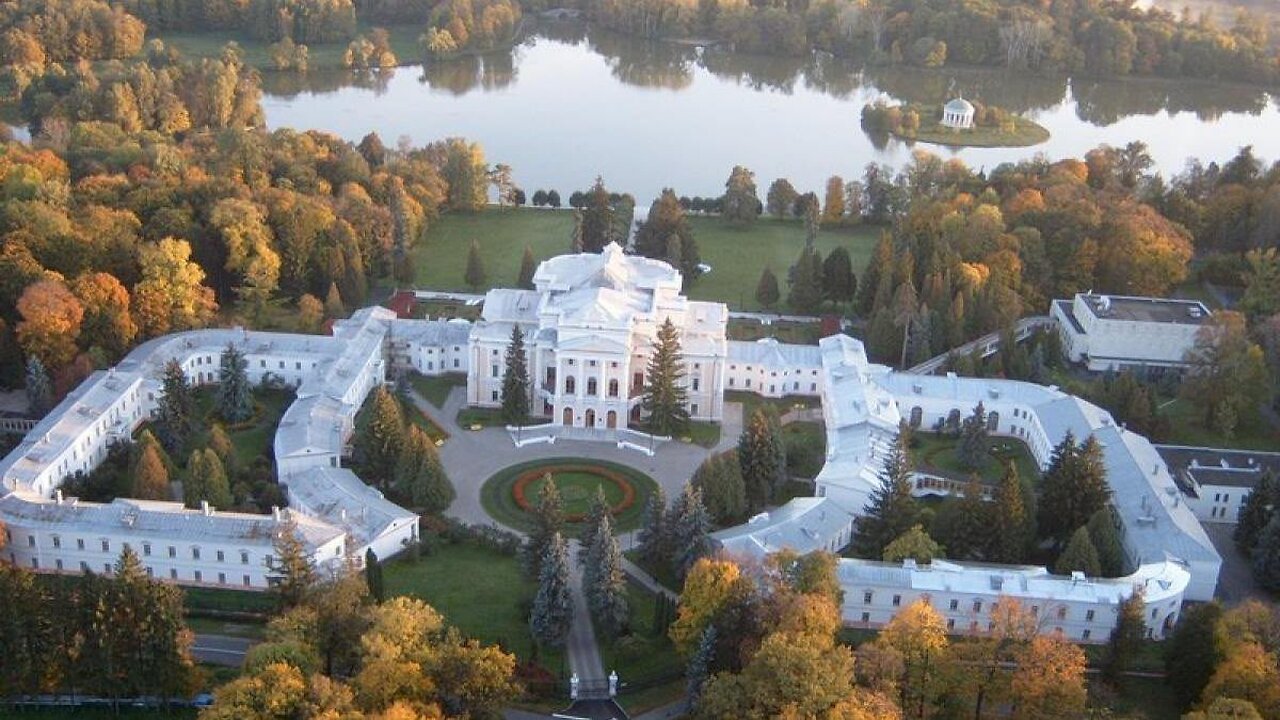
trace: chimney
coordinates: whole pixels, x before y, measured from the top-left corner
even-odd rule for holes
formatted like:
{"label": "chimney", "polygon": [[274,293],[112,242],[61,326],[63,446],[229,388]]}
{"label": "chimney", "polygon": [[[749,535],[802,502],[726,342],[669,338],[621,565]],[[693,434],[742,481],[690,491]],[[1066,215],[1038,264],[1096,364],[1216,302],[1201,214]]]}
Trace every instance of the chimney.
{"label": "chimney", "polygon": [[212,515],[213,509],[207,500],[201,500],[201,514],[207,517]]}

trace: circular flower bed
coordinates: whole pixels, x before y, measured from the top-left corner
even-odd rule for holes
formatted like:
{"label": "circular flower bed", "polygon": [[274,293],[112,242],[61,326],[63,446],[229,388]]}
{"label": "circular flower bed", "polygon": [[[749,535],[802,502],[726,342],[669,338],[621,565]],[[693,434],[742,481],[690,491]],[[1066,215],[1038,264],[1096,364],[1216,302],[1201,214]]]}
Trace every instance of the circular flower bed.
{"label": "circular flower bed", "polygon": [[575,537],[584,529],[586,517],[598,492],[604,492],[617,532],[624,532],[640,526],[646,504],[658,490],[658,484],[643,472],[617,462],[571,457],[553,457],[521,463],[502,469],[485,481],[480,490],[481,504],[490,518],[507,527],[520,532],[528,532],[536,528],[536,509],[541,485],[550,473],[561,495],[565,524],[564,531],[567,536]]}
{"label": "circular flower bed", "polygon": [[[518,507],[527,512],[532,512],[536,503],[536,494],[529,492],[530,486],[549,475],[554,483],[557,475],[571,474],[588,475],[602,478],[612,483],[621,492],[621,499],[611,504],[609,513],[614,516],[619,515],[634,505],[636,492],[632,483],[620,474],[596,465],[579,464],[545,466],[525,471],[517,476],[512,487],[512,493]],[[570,522],[580,522],[586,519],[586,512],[565,513],[565,521]],[[584,498],[568,497],[569,500],[585,500],[590,501],[590,497]]]}

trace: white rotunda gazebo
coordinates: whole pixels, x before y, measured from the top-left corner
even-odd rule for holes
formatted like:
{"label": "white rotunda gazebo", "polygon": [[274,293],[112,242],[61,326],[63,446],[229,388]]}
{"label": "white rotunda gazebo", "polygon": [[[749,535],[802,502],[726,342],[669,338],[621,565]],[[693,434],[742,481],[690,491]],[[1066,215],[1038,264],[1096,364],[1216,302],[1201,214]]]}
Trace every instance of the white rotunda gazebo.
{"label": "white rotunda gazebo", "polygon": [[975,110],[973,105],[961,97],[956,97],[944,105],[941,123],[944,127],[959,129],[969,129],[973,127]]}

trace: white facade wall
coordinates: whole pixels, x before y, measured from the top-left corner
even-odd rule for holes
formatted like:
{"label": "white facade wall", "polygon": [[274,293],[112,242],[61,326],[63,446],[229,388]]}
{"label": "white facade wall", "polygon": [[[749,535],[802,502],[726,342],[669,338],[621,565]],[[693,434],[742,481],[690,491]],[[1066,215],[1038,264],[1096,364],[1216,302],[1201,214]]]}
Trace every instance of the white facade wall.
{"label": "white facade wall", "polygon": [[[1196,303],[1196,314],[1165,321],[1129,319],[1101,314],[1096,300],[1078,293],[1071,302],[1071,314],[1082,329],[1078,330],[1066,315],[1066,309],[1054,301],[1050,312],[1058,320],[1066,354],[1074,362],[1085,362],[1091,371],[1119,370],[1131,366],[1181,367],[1185,353],[1193,347],[1201,319],[1209,316],[1209,310]],[[1166,302],[1174,310],[1193,306],[1185,301],[1163,301],[1157,299],[1104,296],[1107,302],[1132,302],[1156,305]]]}
{"label": "white facade wall", "polygon": [[746,363],[733,361],[728,363],[725,390],[750,392],[764,397],[777,398],[788,396],[816,397],[822,395],[823,387],[820,368],[804,365],[792,365],[776,366],[763,363]]}

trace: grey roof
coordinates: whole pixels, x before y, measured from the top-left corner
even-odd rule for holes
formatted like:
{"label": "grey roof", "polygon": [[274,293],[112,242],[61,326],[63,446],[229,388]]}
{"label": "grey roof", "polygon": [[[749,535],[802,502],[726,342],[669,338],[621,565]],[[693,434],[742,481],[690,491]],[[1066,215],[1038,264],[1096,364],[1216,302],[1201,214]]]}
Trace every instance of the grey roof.
{"label": "grey roof", "polygon": [[774,338],[765,338],[755,341],[727,341],[728,358],[729,362],[746,363],[771,367],[799,367],[816,369],[821,367],[821,353],[818,346],[781,343]]}
{"label": "grey roof", "polygon": [[1252,489],[1267,469],[1280,479],[1280,452],[1270,452],[1232,449],[1216,449],[1180,446],[1156,445],[1156,449],[1178,479],[1183,490],[1196,495],[1195,487],[1184,481],[1183,472],[1198,484]]}
{"label": "grey roof", "polygon": [[410,342],[423,346],[433,347],[446,346],[463,346],[467,344],[471,329],[471,322],[462,319],[440,320],[398,319],[391,321],[391,331],[392,339],[397,342]]}
{"label": "grey roof", "polygon": [[343,536],[343,530],[306,515],[282,509],[280,519],[273,516],[242,513],[188,509],[180,503],[118,499],[110,503],[93,503],[67,498],[59,502],[27,493],[12,493],[0,498],[0,515],[21,522],[23,526],[63,531],[67,534],[93,537],[95,532],[106,532],[116,535],[136,535],[141,538],[161,538],[194,542],[205,541],[233,544],[271,545],[284,521],[292,518],[303,541],[314,547]]}
{"label": "grey roof", "polygon": [[1145,322],[1199,325],[1207,321],[1211,314],[1208,308],[1198,301],[1190,300],[1094,294],[1082,294],[1086,305],[1097,317],[1109,319]]}
{"label": "grey roof", "polygon": [[304,512],[315,516],[355,537],[360,544],[366,544],[394,527],[418,521],[415,514],[389,501],[379,492],[366,484],[349,469],[324,466],[316,466],[287,478],[288,491],[291,504]]}
{"label": "grey roof", "polygon": [[790,549],[802,554],[817,550],[827,549],[830,544],[852,525],[854,515],[827,498],[803,497],[793,499],[786,504],[769,512],[759,514],[746,523],[713,533],[709,536],[723,549],[732,554],[758,558],[783,549]]}

